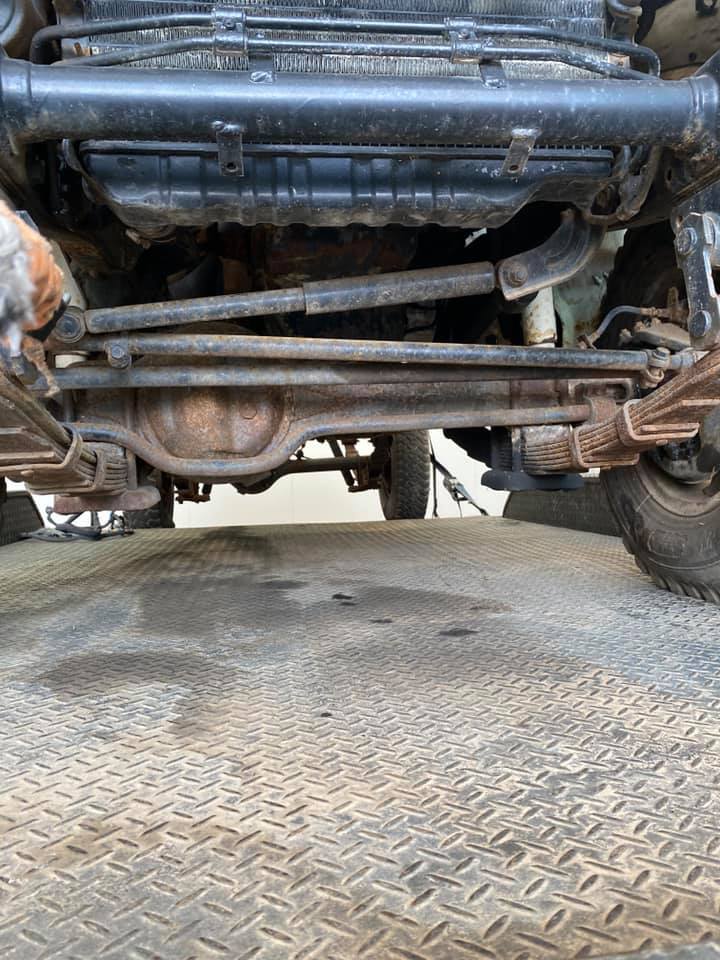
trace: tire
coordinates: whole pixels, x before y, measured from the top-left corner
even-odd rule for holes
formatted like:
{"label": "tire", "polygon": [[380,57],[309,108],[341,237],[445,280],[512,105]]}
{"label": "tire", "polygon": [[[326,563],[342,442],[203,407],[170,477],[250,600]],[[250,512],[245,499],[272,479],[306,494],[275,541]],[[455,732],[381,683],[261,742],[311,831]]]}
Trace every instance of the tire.
{"label": "tire", "polygon": [[173,519],[174,511],[174,485],[171,477],[163,474],[160,479],[160,500],[154,505],[146,509],[125,512],[125,520],[128,528],[136,530],[145,529],[174,528],[175,524]]}
{"label": "tire", "polygon": [[43,520],[32,497],[29,493],[18,491],[8,492],[3,502],[2,490],[0,488],[0,546],[8,545],[22,539],[23,535],[34,532],[44,526]]}
{"label": "tire", "polygon": [[[703,482],[688,482],[677,477],[681,465],[692,463],[689,447],[676,449],[683,453],[678,467],[672,468],[671,445],[642,455],[638,465],[601,472],[601,478],[608,501],[620,528],[624,544],[642,570],[660,586],[677,594],[720,603],[720,496],[706,496]],[[630,232],[618,254],[613,272],[608,282],[605,310],[623,304],[664,306],[668,288],[674,284],[684,294],[682,275],[675,260],[672,232],[666,223]],[[616,345],[620,329],[608,331],[606,346]]]}
{"label": "tire", "polygon": [[504,518],[617,537],[621,533],[609,508],[598,478],[587,478],[583,487],[576,490],[560,491],[523,491],[510,493],[503,514]]}
{"label": "tire", "polygon": [[430,490],[430,448],[428,435],[426,430],[394,434],[391,439],[390,450],[382,475],[379,488],[380,501],[385,520],[405,519],[423,519],[426,514]]}

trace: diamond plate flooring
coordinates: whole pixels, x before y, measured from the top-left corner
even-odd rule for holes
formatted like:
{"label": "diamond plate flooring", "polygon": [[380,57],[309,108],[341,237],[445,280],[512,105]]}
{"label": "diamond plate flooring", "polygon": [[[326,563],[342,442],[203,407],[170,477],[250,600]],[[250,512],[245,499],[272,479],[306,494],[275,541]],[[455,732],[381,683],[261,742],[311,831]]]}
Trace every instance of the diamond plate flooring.
{"label": "diamond plate flooring", "polygon": [[70,958],[321,960],[558,960],[664,949],[720,936],[720,609],[660,592],[642,577],[615,539],[501,520],[478,519],[384,524],[149,531],[101,543],[18,543],[0,551],[0,954],[11,959]]}

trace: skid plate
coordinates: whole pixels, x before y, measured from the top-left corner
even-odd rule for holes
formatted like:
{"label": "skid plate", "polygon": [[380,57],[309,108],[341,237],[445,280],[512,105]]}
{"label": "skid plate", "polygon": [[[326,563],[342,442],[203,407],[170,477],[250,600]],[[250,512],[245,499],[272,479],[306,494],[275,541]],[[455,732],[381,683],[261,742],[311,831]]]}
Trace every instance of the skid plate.
{"label": "skid plate", "polygon": [[321,960],[523,960],[604,956],[673,948],[720,935],[720,609],[660,592],[640,575],[614,539],[498,519],[361,525],[154,531],[100,543],[14,544],[0,552],[0,954],[4,959],[77,958]]}

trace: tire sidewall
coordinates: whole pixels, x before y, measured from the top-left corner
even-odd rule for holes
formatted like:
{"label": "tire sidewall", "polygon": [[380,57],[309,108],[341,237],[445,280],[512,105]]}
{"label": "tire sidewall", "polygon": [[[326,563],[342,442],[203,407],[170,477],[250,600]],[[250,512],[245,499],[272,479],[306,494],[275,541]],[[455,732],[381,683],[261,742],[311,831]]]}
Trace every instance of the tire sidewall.
{"label": "tire sidewall", "polygon": [[[639,566],[661,585],[675,592],[718,602],[720,598],[720,496],[706,498],[698,484],[685,484],[671,479],[649,455],[643,454],[636,466],[612,469],[601,473],[601,480],[610,505],[620,526],[625,546],[634,555]],[[608,283],[604,312],[623,304],[650,306],[661,306],[674,277],[683,279],[676,262],[672,234],[669,224],[658,224],[628,233]]]}

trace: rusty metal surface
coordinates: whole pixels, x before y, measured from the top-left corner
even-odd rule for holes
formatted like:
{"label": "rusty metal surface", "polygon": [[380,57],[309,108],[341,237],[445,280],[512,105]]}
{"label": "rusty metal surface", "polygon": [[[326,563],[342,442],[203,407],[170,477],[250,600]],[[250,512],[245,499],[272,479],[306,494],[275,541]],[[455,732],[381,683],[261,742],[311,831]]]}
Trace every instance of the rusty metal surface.
{"label": "rusty metal surface", "polygon": [[61,514],[76,514],[88,511],[101,511],[108,510],[125,511],[146,510],[158,503],[160,499],[160,490],[155,486],[143,485],[115,495],[102,494],[98,495],[58,496],[54,497],[53,512]]}
{"label": "rusty metal surface", "polygon": [[[263,226],[253,232],[253,261],[259,264],[260,279],[263,287],[274,289],[299,285],[312,281],[332,279],[342,276],[368,275],[408,269],[417,251],[417,234],[397,226],[389,226],[380,232],[358,224],[336,229],[313,228],[309,230],[303,225],[295,223],[284,227]],[[248,259],[246,252],[231,245],[233,240],[242,242],[246,236],[240,227],[225,227],[221,236],[232,254],[238,259]]]}
{"label": "rusty metal surface", "polygon": [[163,390],[143,390],[138,392],[137,419],[141,432],[151,444],[177,458],[205,457],[209,460],[222,457],[256,457],[287,434],[292,417],[292,407],[286,391],[282,389],[241,389],[229,393],[221,388],[171,388]]}
{"label": "rusty metal surface", "polygon": [[[616,540],[499,519],[363,525],[155,531],[98,544],[17,544],[4,548],[0,659],[0,954],[10,959],[118,957],[143,960],[305,960],[564,959],[664,950],[719,936],[720,779],[720,609],[659,592],[635,570]],[[27,590],[41,569],[45,592]]]}
{"label": "rusty metal surface", "polygon": [[128,462],[120,452],[97,446],[93,448],[87,445],[74,427],[60,424],[20,383],[7,377],[0,370],[0,476],[23,482],[35,493],[77,493],[82,494],[121,493],[128,486]]}
{"label": "rusty metal surface", "polygon": [[567,281],[584,267],[596,253],[603,241],[606,228],[592,224],[575,210],[566,210],[562,212],[560,226],[541,246],[505,259],[497,267],[498,284],[506,300],[513,301],[536,292],[544,287]]}
{"label": "rusty metal surface", "polygon": [[720,350],[715,349],[643,398],[628,401],[608,418],[602,417],[599,422],[568,429],[555,436],[537,434],[533,442],[527,444],[524,453],[524,465],[529,472],[547,472],[635,465],[641,453],[674,441],[679,442],[696,437],[704,419],[720,404],[720,387],[717,382],[720,371]]}
{"label": "rusty metal surface", "polygon": [[291,313],[305,313],[310,316],[420,302],[490,293],[495,289],[495,269],[491,263],[483,262],[439,267],[307,282],[295,287],[128,306],[87,311],[84,316],[86,327],[92,333],[135,330]]}
{"label": "rusty metal surface", "polygon": [[134,453],[148,464],[173,476],[205,481],[232,481],[279,468],[307,441],[336,435],[364,436],[424,429],[460,428],[476,426],[514,426],[584,422],[592,411],[588,403],[545,407],[538,404],[512,410],[508,402],[509,391],[494,402],[492,391],[496,384],[479,383],[462,386],[462,390],[453,390],[454,384],[426,385],[421,395],[415,390],[402,391],[399,384],[389,392],[387,387],[311,388],[293,391],[293,417],[284,433],[276,437],[266,450],[252,457],[202,456],[206,451],[198,450],[196,457],[176,457],[159,444],[159,440],[150,441],[139,432],[110,421],[78,421],[75,425],[84,439],[121,446]]}
{"label": "rusty metal surface", "polygon": [[[440,365],[463,365],[481,367],[539,367],[548,370],[646,371],[653,358],[652,350],[590,350],[563,347],[549,352],[541,347],[412,341],[375,341],[338,338],[318,338],[204,334],[197,332],[193,334],[144,334],[128,336],[87,337],[76,343],[77,349],[97,352],[119,344],[131,355],[223,357],[259,361],[289,361],[335,363],[393,363]],[[680,358],[674,358],[668,364],[673,369],[683,367]],[[141,309],[133,305],[128,310]]]}

